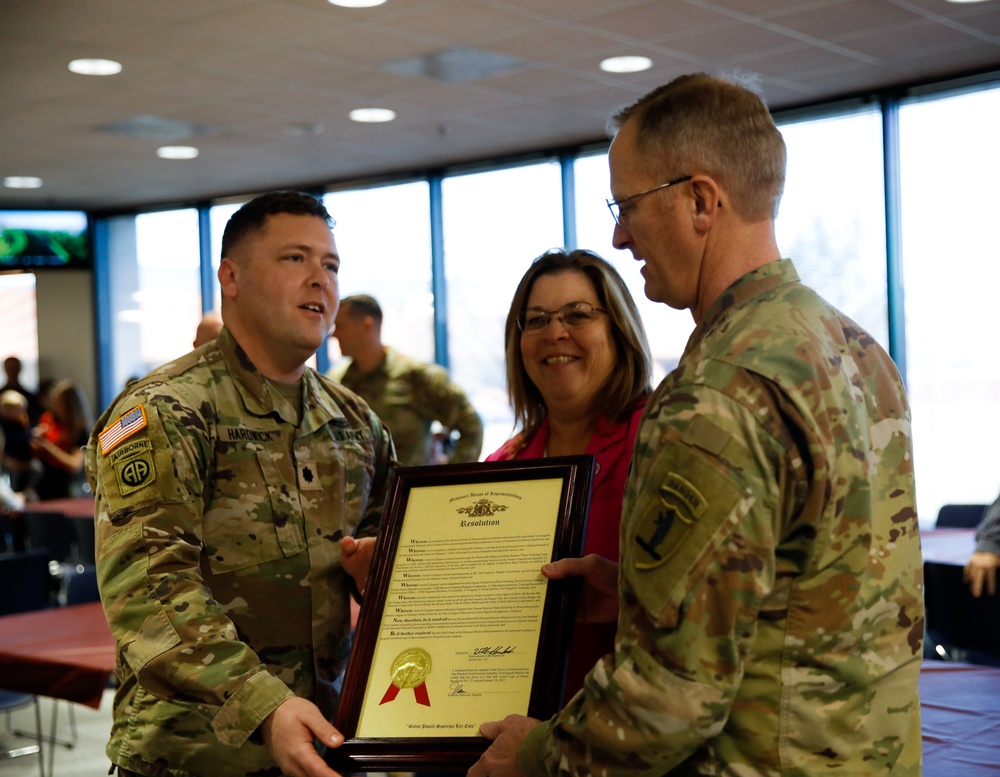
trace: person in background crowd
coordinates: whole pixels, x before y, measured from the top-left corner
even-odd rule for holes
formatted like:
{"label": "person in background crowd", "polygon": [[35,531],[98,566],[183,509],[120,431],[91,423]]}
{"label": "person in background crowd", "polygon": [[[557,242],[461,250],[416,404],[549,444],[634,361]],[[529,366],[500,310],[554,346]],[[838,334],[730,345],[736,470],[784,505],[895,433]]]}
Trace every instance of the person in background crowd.
{"label": "person in background crowd", "polygon": [[38,425],[34,428],[30,445],[32,453],[42,466],[40,477],[34,486],[34,490],[40,500],[61,499],[79,495],[84,481],[85,447],[92,423],[90,412],[81,390],[71,381],[63,380],[55,383],[50,392],[50,409],[43,412]]}
{"label": "person in background crowd", "polygon": [[216,311],[211,311],[204,314],[197,327],[193,347],[196,348],[215,339],[223,327],[223,322],[221,316]]}
{"label": "person in background crowd", "polygon": [[31,467],[33,456],[31,449],[32,430],[29,419],[27,399],[19,391],[8,389],[0,393],[0,428],[4,433],[6,442],[2,449],[3,454],[2,467],[9,477],[11,486],[17,491],[24,491],[31,486]]}
{"label": "person in background crowd", "polygon": [[976,549],[964,569],[963,578],[969,583],[972,594],[978,598],[984,590],[990,595],[996,594],[996,571],[1000,564],[1000,496],[986,510],[976,530]]}
{"label": "person in background crowd", "polygon": [[[328,375],[363,397],[391,431],[401,466],[413,466],[477,461],[481,451],[483,431],[482,421],[461,388],[454,384],[442,367],[417,361],[381,342],[382,310],[377,301],[367,294],[345,297],[337,315],[333,335],[339,342],[341,353],[350,359],[329,369]],[[433,426],[437,420],[447,432],[457,432],[459,436],[450,454],[436,455]]]}
{"label": "person in background crowd", "polygon": [[[25,504],[24,495],[15,491],[11,486],[8,473],[0,466],[0,553],[12,551],[17,549],[14,536],[14,523],[9,518],[10,514],[22,511]],[[0,450],[5,446],[6,442],[2,428],[0,428]]]}
{"label": "person in background crowd", "polygon": [[327,339],[338,308],[339,258],[326,208],[313,196],[298,192],[271,192],[253,199],[232,215],[224,231],[219,271],[224,328],[212,342],[146,375],[117,397],[96,425],[88,446],[88,472],[94,486],[98,578],[107,618],[117,643],[119,680],[108,752],[120,775],[235,777],[334,775],[313,745],[337,747],[344,739],[330,724],[339,700],[339,684],[350,650],[350,592],[353,584],[363,591],[373,540],[380,522],[393,456],[392,440],[379,419],[359,397],[306,367],[306,362]]}
{"label": "person in background crowd", "polygon": [[22,370],[22,362],[17,356],[8,356],[4,362],[4,369],[6,377],[6,384],[0,388],[0,393],[10,390],[20,393],[27,401],[29,422],[33,425],[38,424],[43,408],[40,403],[39,395],[25,388],[20,381],[20,377]]}
{"label": "person in background crowd", "polygon": [[780,258],[773,225],[784,182],[786,146],[763,101],[753,91],[726,79],[696,73],[679,77],[618,112],[609,156],[615,248],[628,249],[642,265],[646,297],[692,313],[696,325],[678,365],[650,396],[639,429],[623,507],[620,568],[594,556],[561,560],[542,569],[549,579],[581,573],[593,592],[616,595],[619,609],[615,651],[596,663],[579,694],[547,723],[516,715],[480,726],[492,743],[468,776],[559,775],[614,777],[644,774],[828,775],[833,773],[914,776],[921,773],[921,731],[918,687],[924,626],[921,561],[907,398],[894,363],[869,334],[802,284],[790,260]]}
{"label": "person in background crowd", "polygon": [[[596,470],[583,552],[618,562],[622,500],[635,437],[650,388],[651,358],[639,312],[623,280],[610,264],[593,252],[550,250],[533,261],[515,291],[505,324],[506,377],[508,394],[520,431],[486,461],[591,454],[596,456]],[[567,701],[582,687],[585,675],[600,657],[613,651],[615,623],[590,623],[585,600],[580,600],[564,686]]]}

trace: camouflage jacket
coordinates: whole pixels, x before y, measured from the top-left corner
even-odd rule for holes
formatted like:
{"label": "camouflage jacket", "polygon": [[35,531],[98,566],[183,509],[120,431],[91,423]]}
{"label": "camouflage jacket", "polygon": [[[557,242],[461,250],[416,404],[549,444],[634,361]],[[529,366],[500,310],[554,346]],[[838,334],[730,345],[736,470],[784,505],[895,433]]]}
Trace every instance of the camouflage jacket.
{"label": "camouflage jacket", "polygon": [[692,335],[680,363],[651,396],[639,433],[623,508],[619,577],[620,611],[614,656],[604,657],[588,675],[584,688],[561,713],[530,731],[519,757],[528,775],[721,775],[920,774],[921,738],[918,691],[923,629],[922,577],[907,401],[894,364],[870,336],[800,283],[790,261],[771,263],[741,278],[716,301]]}
{"label": "camouflage jacket", "polygon": [[280,775],[259,737],[250,738],[263,719],[292,693],[313,700],[331,717],[338,701],[334,687],[349,654],[349,578],[339,564],[339,541],[344,534],[373,535],[381,519],[393,443],[377,418],[359,398],[307,368],[301,382],[302,404],[298,410],[257,371],[226,329],[216,340],[158,369],[125,390],[98,421],[87,447],[87,469],[96,494],[97,566],[104,608],[117,644],[118,689],[108,755],[115,764],[145,775]]}
{"label": "camouflage jacket", "polygon": [[401,466],[418,466],[432,464],[433,445],[432,422],[437,421],[447,429],[457,431],[460,437],[449,460],[454,463],[477,461],[481,451],[483,432],[482,421],[462,389],[452,382],[446,370],[438,365],[420,362],[386,346],[384,359],[374,371],[363,375],[350,359],[332,368],[328,373],[330,377],[346,386],[365,399],[391,432]]}

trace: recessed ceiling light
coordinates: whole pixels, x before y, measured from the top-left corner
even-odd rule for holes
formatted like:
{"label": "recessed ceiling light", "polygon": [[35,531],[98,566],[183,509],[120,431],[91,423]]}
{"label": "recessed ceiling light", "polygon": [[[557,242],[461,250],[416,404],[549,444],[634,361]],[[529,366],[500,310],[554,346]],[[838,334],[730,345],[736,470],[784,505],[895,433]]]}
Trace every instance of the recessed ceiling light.
{"label": "recessed ceiling light", "polygon": [[959,4],[984,2],[984,0],[945,0],[948,2]]}
{"label": "recessed ceiling light", "polygon": [[68,69],[72,72],[84,75],[104,76],[117,74],[122,71],[122,64],[116,61],[104,59],[77,59],[71,61],[68,65]]}
{"label": "recessed ceiling light", "polygon": [[34,189],[39,188],[44,184],[41,178],[30,176],[9,176],[4,179],[4,185],[6,188],[19,189]]}
{"label": "recessed ceiling light", "polygon": [[379,123],[392,121],[397,117],[394,110],[382,108],[361,108],[350,111],[349,115],[350,119],[357,122],[370,123]]}
{"label": "recessed ceiling light", "polygon": [[652,60],[644,56],[619,56],[603,60],[600,64],[600,69],[606,72],[615,73],[629,73],[645,71],[652,67]]}
{"label": "recessed ceiling light", "polygon": [[359,8],[372,7],[384,4],[388,0],[328,0],[329,3],[337,6],[353,8]]}
{"label": "recessed ceiling light", "polygon": [[199,154],[199,149],[189,146],[162,146],[156,150],[157,156],[164,159],[179,160],[184,160],[196,158]]}

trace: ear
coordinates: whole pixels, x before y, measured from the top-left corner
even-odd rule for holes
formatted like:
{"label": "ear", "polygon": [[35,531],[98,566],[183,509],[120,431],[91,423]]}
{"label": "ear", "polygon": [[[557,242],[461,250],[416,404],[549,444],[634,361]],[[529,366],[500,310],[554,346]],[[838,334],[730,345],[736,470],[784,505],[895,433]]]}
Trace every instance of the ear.
{"label": "ear", "polygon": [[694,225],[701,232],[707,232],[714,224],[722,207],[722,192],[717,183],[711,177],[699,175],[693,178],[691,185],[694,201]]}
{"label": "ear", "polygon": [[238,293],[238,282],[237,278],[239,268],[232,258],[225,257],[221,260],[217,275],[222,295],[228,298],[236,298]]}

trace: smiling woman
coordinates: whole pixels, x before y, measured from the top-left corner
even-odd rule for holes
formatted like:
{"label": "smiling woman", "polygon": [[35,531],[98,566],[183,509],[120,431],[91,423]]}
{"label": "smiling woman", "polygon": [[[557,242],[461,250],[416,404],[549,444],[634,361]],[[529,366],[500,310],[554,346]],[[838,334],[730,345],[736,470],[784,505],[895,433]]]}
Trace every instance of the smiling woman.
{"label": "smiling woman", "polygon": [[[634,438],[650,386],[651,368],[649,351],[638,310],[621,276],[604,260],[592,252],[551,250],[537,258],[522,278],[513,297],[504,330],[508,395],[521,431],[486,459],[490,461],[584,454],[595,455],[596,471],[583,552],[618,561],[618,533],[624,489]],[[614,623],[575,623],[565,689],[566,699],[582,687],[584,676],[598,658],[613,649]]]}

